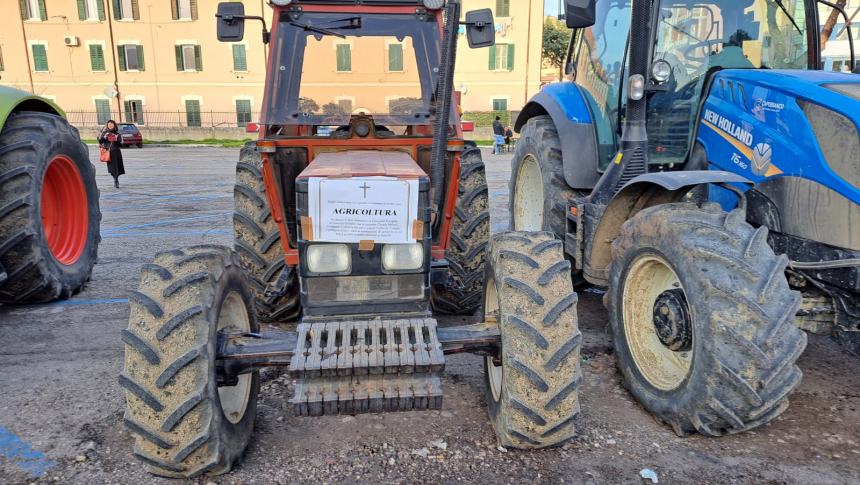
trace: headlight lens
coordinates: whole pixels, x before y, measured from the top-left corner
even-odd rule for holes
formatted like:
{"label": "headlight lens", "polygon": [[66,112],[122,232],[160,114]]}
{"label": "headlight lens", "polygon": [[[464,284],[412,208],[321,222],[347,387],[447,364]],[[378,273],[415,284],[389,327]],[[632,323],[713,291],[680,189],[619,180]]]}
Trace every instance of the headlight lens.
{"label": "headlight lens", "polygon": [[672,71],[671,65],[666,61],[662,59],[657,59],[659,60],[654,61],[651,67],[651,74],[652,78],[656,83],[661,84],[666,82],[670,79]]}
{"label": "headlight lens", "polygon": [[288,5],[293,1],[291,0],[271,0],[272,3],[277,6],[284,6]]}
{"label": "headlight lens", "polygon": [[351,264],[351,254],[350,249],[347,245],[341,244],[318,244],[308,246],[307,253],[307,260],[308,270],[314,273],[344,273],[349,272]]}
{"label": "headlight lens", "polygon": [[423,0],[423,3],[426,9],[439,9],[445,6],[445,0]]}
{"label": "headlight lens", "polygon": [[395,271],[414,270],[422,267],[424,260],[424,248],[422,243],[414,243],[412,244],[389,244],[384,246],[382,252],[382,260],[384,269],[391,271]]}

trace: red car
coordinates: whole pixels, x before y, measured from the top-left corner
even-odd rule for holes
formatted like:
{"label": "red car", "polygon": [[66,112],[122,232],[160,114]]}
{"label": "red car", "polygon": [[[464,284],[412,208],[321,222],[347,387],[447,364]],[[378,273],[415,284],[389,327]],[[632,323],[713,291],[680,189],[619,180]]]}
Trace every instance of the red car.
{"label": "red car", "polygon": [[135,124],[129,123],[121,123],[117,125],[122,138],[121,147],[136,146],[141,149],[143,145],[143,138],[141,133]]}

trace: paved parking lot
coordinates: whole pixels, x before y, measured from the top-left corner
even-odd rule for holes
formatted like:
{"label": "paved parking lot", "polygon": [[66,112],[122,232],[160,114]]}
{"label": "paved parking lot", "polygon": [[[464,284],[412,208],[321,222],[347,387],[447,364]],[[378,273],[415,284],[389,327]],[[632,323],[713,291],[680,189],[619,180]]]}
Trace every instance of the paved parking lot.
{"label": "paved parking lot", "polygon": [[[621,387],[606,333],[606,317],[599,292],[585,292],[580,299],[580,323],[584,332],[583,367],[586,377],[582,392],[583,412],[578,422],[578,436],[562,448],[531,453],[499,449],[486,417],[481,361],[470,355],[450,358],[444,383],[445,401],[441,412],[306,418],[294,417],[288,405],[287,379],[278,372],[265,373],[256,431],[244,463],[231,474],[210,480],[219,483],[354,482],[505,482],[640,483],[639,470],[651,467],[664,483],[860,483],[860,360],[845,354],[827,338],[811,337],[808,350],[799,363],[806,377],[787,412],[772,425],[752,433],[718,439],[695,437],[679,438],[644,412]],[[132,439],[120,424],[125,403],[117,380],[123,357],[120,332],[128,323],[127,291],[137,287],[138,268],[160,250],[200,243],[230,244],[233,176],[237,148],[149,148],[124,150],[127,173],[117,190],[102,165],[98,167],[103,217],[101,254],[90,286],[71,300],[42,306],[0,307],[0,483],[167,483],[148,475],[130,453]],[[493,211],[492,225],[495,232],[507,227],[507,182],[510,170],[509,155],[494,157],[485,152]]]}

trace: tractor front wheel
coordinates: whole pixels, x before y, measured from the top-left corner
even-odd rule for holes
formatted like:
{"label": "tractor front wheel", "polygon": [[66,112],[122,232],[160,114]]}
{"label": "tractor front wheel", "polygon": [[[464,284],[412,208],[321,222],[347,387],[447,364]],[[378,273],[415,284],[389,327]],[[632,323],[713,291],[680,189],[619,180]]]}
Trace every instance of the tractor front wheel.
{"label": "tractor front wheel", "polygon": [[794,364],[806,346],[806,335],[793,324],[801,296],[789,289],[784,273],[788,261],[785,256],[776,256],[767,243],[767,229],[750,227],[739,209],[726,214],[717,205],[667,204],[643,210],[624,224],[620,235],[613,244],[609,288],[606,299],[619,367],[627,388],[645,408],[670,425],[680,435],[695,431],[710,437],[746,431],[771,421],[788,407],[788,396],[801,380],[801,370]]}
{"label": "tractor front wheel", "polygon": [[9,116],[0,134],[0,303],[41,303],[68,297],[78,292],[89,279],[96,261],[100,237],[99,226],[101,218],[94,168],[90,162],[86,146],[81,143],[77,130],[60,116],[38,112],[18,112]]}
{"label": "tractor front wheel", "polygon": [[443,313],[465,315],[471,315],[480,307],[482,288],[490,231],[489,197],[484,165],[479,149],[470,147],[463,152],[460,164],[459,187],[454,217],[452,221],[450,244],[446,254],[449,265],[448,282],[433,286],[432,301],[434,310]]}
{"label": "tractor front wheel", "polygon": [[543,448],[560,444],[574,435],[574,420],[580,409],[578,391],[582,378],[579,356],[582,338],[578,329],[577,312],[577,294],[573,291],[570,275],[570,263],[564,259],[561,242],[548,233],[530,233],[512,232],[494,236],[491,245],[491,262],[488,266],[484,294],[484,322],[499,324],[501,334],[501,347],[498,354],[485,358],[486,393],[490,420],[501,443],[505,446],[528,449]]}
{"label": "tractor front wheel", "polygon": [[124,422],[135,438],[134,453],[155,475],[178,478],[188,478],[204,474],[215,475],[228,472],[240,459],[251,437],[255,420],[259,378],[257,373],[240,375],[235,385],[219,385],[216,378],[217,334],[222,330],[244,333],[258,332],[259,328],[254,315],[253,298],[245,271],[239,265],[238,257],[227,248],[215,246],[196,246],[157,254],[153,263],[142,266],[139,290],[129,293],[131,310],[128,328],[121,333],[125,346],[125,366],[118,383],[125,389],[126,407]]}

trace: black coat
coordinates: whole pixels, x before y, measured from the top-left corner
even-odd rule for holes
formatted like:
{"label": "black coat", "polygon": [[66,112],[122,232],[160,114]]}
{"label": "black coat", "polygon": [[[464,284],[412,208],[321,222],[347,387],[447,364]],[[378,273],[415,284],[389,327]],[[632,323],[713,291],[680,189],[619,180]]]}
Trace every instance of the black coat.
{"label": "black coat", "polygon": [[[109,173],[116,178],[125,173],[123,159],[120,146],[121,146],[121,136],[117,130],[109,130],[103,129],[100,133],[98,139],[101,147],[109,150],[110,154],[110,160],[107,165]],[[113,134],[117,136],[116,141],[112,142],[108,140],[108,134]]]}

